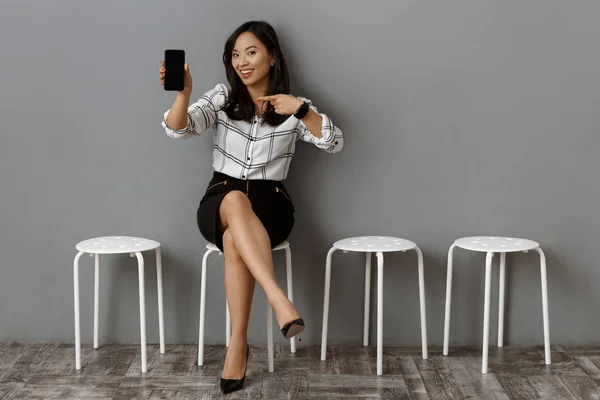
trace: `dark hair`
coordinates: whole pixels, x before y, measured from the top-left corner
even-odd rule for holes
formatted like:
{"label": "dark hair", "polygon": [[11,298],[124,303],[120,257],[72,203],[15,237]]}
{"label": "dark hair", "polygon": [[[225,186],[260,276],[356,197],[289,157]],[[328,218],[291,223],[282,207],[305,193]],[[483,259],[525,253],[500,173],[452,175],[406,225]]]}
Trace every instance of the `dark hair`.
{"label": "dark hair", "polygon": [[[286,63],[275,31],[271,25],[264,21],[248,21],[237,28],[226,41],[223,54],[223,61],[226,71],[227,79],[231,88],[226,102],[222,109],[232,120],[244,120],[250,122],[255,114],[255,107],[246,87],[232,66],[232,52],[237,39],[243,32],[251,32],[257,37],[274,57],[274,63],[269,72],[269,83],[266,95],[289,94],[289,76]],[[270,125],[279,125],[289,117],[277,114],[269,102],[262,118]]]}

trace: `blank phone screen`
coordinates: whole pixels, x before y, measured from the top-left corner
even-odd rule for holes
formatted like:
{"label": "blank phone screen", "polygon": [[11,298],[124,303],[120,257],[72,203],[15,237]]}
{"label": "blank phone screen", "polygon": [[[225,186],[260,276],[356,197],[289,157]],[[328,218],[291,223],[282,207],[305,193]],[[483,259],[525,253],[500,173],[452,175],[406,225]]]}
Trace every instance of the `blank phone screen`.
{"label": "blank phone screen", "polygon": [[165,70],[164,89],[172,91],[182,91],[184,88],[184,76],[185,52],[182,50],[176,50],[170,49],[165,51]]}

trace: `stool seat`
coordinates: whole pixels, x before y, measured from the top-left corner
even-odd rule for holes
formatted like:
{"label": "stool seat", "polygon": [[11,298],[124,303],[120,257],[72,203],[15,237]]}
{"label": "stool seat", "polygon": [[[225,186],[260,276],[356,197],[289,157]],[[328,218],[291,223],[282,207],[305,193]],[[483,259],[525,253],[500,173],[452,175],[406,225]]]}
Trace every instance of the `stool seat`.
{"label": "stool seat", "polygon": [[390,252],[405,251],[414,249],[417,247],[416,243],[405,239],[385,236],[357,236],[336,241],[333,245],[334,248],[345,251],[366,252]]}
{"label": "stool seat", "polygon": [[[273,251],[275,251],[280,250],[291,247],[288,241],[284,241],[278,245],[274,248],[273,247]],[[212,243],[208,243],[206,246],[207,250],[217,251],[220,252],[220,251],[216,245]]]}
{"label": "stool seat", "polygon": [[85,240],[80,242],[76,245],[76,249],[79,251],[90,254],[116,254],[138,252],[152,250],[160,247],[160,243],[150,239],[126,236],[104,236]]}
{"label": "stool seat", "polygon": [[497,252],[499,253],[514,252],[533,250],[541,246],[537,242],[527,239],[509,237],[487,236],[471,236],[457,239],[454,243],[459,247],[468,250],[482,252]]}

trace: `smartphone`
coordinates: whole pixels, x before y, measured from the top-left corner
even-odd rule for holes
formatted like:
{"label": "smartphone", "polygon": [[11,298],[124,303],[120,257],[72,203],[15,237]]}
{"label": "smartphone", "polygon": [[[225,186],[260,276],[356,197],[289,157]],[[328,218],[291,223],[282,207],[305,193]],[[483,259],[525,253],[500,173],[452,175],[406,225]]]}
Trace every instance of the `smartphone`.
{"label": "smartphone", "polygon": [[164,90],[169,91],[182,91],[184,88],[184,80],[185,72],[184,68],[185,62],[185,54],[184,50],[176,49],[167,49],[164,56],[165,66],[164,86]]}

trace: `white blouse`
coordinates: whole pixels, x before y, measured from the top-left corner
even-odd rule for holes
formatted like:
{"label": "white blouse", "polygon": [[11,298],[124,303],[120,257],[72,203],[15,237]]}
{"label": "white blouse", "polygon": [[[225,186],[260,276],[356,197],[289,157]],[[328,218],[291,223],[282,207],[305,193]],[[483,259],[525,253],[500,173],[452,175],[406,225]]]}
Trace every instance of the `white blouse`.
{"label": "white blouse", "polygon": [[[188,107],[188,118],[186,128],[179,130],[172,129],[165,123],[170,109],[164,113],[162,125],[168,136],[178,139],[188,138],[200,135],[210,127],[214,129],[213,140],[213,166],[214,170],[239,179],[284,180],[287,176],[297,140],[311,143],[329,153],[337,153],[343,149],[343,135],[341,130],[335,126],[327,115],[319,113],[322,118],[322,138],[314,137],[303,121],[291,116],[279,125],[274,126],[263,123],[263,118],[255,116],[253,122],[231,120],[224,111],[220,110],[227,98],[228,90],[224,84],[217,84],[214,88],[205,93],[200,99]],[[298,97],[300,100],[308,102],[311,108],[318,113],[317,109],[308,98]]]}

